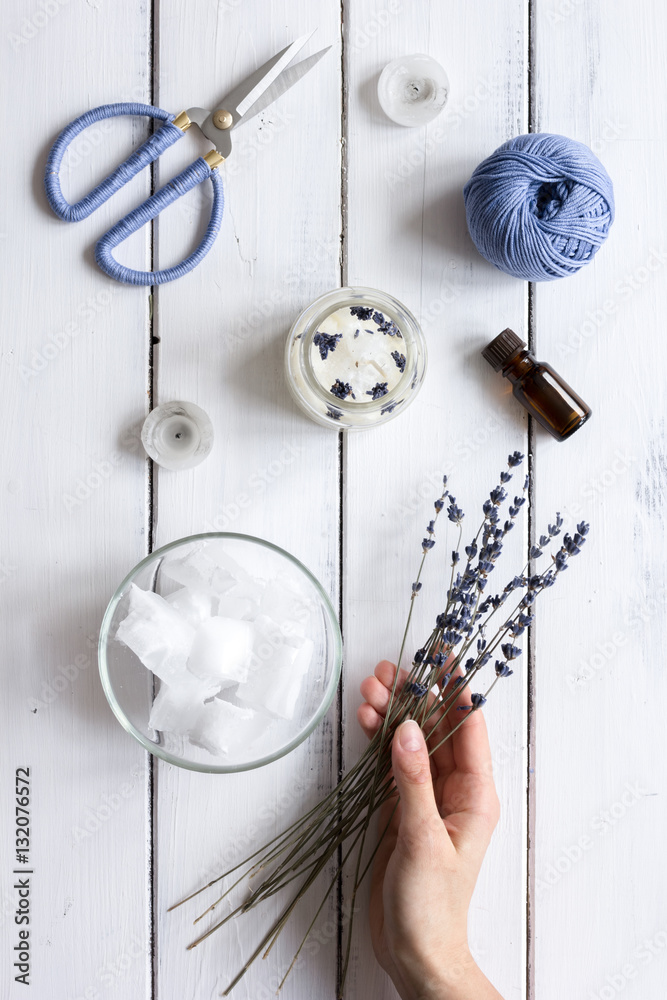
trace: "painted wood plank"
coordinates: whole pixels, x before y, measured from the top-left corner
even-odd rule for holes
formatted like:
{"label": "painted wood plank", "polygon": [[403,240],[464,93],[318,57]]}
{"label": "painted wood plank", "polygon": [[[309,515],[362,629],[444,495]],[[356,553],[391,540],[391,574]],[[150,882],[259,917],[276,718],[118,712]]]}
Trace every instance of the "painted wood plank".
{"label": "painted wood plank", "polygon": [[[347,283],[385,289],[406,303],[423,323],[430,354],[426,384],[410,411],[385,427],[349,438],[346,445],[344,584],[344,617],[347,658],[345,682],[345,761],[349,767],[364,745],[355,720],[359,683],[381,657],[395,657],[423,537],[444,472],[467,515],[466,532],[477,528],[477,512],[511,450],[526,451],[526,422],[478,351],[507,324],[523,330],[527,307],[525,287],[493,269],[477,256],[467,232],[461,190],[477,163],[505,139],[526,129],[525,6],[520,2],[463,6],[448,3],[425,5],[355,3],[347,8],[348,160]],[[487,712],[503,815],[484,866],[471,911],[470,942],[477,961],[506,998],[524,996],[525,878],[525,694],[519,674],[490,701]],[[384,119],[376,98],[377,75],[391,58],[413,52],[426,52],[444,64],[452,86],[446,111],[425,129],[404,129]],[[348,996],[395,997],[395,990],[371,961],[364,898],[356,932]],[[420,598],[410,649],[420,645],[439,609],[437,596],[454,538],[443,531],[429,560],[428,579]],[[509,576],[521,565],[526,529],[516,531],[500,572]]]}
{"label": "painted wood plank", "polygon": [[[148,177],[136,181],[88,221],[69,227],[52,216],[43,192],[44,159],[55,136],[74,116],[105,102],[148,99],[148,17],[142,5],[34,3],[5,10],[2,66],[3,92],[11,109],[3,167],[2,273],[2,397],[6,432],[2,438],[1,616],[4,670],[0,714],[3,743],[0,797],[2,997],[139,998],[150,994],[146,853],[147,817],[145,755],[113,719],[97,676],[96,637],[104,608],[117,583],[145,551],[145,463],[130,432],[145,412],[147,292],[113,285],[92,263],[94,239],[148,192]],[[126,155],[146,132],[146,122],[100,123],[76,141],[61,173],[66,196],[78,198]],[[16,863],[14,816],[15,769],[30,767],[30,863]],[[15,952],[20,929],[30,930],[30,989],[16,981]],[[30,925],[15,924],[19,893],[13,869],[30,870]],[[146,257],[143,238],[127,249],[137,263]]]}
{"label": "painted wood plank", "polygon": [[[303,418],[289,399],[283,377],[283,348],[291,321],[313,298],[339,284],[340,188],[340,96],[339,9],[334,3],[322,6],[316,19],[307,3],[197,5],[190,13],[187,32],[172,30],[180,16],[180,5],[163,0],[160,8],[159,101],[169,108],[216,102],[233,85],[293,39],[318,26],[306,53],[333,43],[334,48],[312,73],[274,106],[236,132],[233,155],[222,169],[226,195],[225,218],[218,242],[202,266],[176,284],[161,288],[157,297],[156,403],[175,398],[193,400],[208,412],[215,426],[216,444],[207,462],[190,473],[157,473],[156,544],[199,530],[227,530],[251,533],[283,546],[307,564],[337,601],[339,497],[337,436]],[[162,1000],[187,996],[216,996],[256,947],[260,929],[279,909],[243,918],[192,952],[186,951],[198,905],[167,915],[166,908],[231,861],[238,860],[279,831],[331,786],[336,766],[334,706],[326,722],[303,746],[279,763],[239,775],[195,775],[160,764],[156,775],[157,995]],[[317,921],[315,942],[281,993],[286,998],[334,995],[336,930],[328,907]],[[316,907],[311,904],[299,912],[265,963],[259,960],[234,993],[234,997],[272,997]],[[210,195],[202,190],[160,220],[158,250],[160,264],[173,262],[195,238]],[[193,129],[164,170],[174,172],[208,145],[197,144]]]}
{"label": "painted wood plank", "polygon": [[594,409],[590,423],[562,446],[538,436],[538,528],[559,504],[570,532],[581,518],[591,521],[591,538],[560,586],[557,597],[540,608],[537,632],[536,695],[537,727],[536,788],[537,792],[536,897],[536,996],[547,999],[565,996],[644,998],[663,995],[666,913],[656,877],[665,829],[663,704],[667,695],[662,667],[665,618],[665,476],[664,333],[661,318],[667,306],[665,280],[665,202],[662,193],[667,130],[655,102],[667,83],[664,56],[667,17],[661,5],[634,7],[615,0],[605,4],[536,4],[536,129],[567,134],[590,145],[608,169],[615,185],[617,216],[607,244],[579,276],[537,287],[536,304],[536,353],[556,366]]}

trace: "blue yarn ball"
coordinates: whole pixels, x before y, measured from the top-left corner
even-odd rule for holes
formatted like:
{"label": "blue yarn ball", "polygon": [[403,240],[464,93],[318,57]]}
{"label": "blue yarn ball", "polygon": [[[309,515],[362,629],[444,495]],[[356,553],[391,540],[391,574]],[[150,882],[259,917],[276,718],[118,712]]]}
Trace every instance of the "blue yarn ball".
{"label": "blue yarn ball", "polygon": [[489,262],[510,275],[530,281],[550,280],[575,273],[593,257],[606,238],[614,217],[614,199],[611,179],[595,154],[584,144],[556,134],[539,133],[521,135],[503,144],[476,168],[463,191],[469,232],[478,250]]}

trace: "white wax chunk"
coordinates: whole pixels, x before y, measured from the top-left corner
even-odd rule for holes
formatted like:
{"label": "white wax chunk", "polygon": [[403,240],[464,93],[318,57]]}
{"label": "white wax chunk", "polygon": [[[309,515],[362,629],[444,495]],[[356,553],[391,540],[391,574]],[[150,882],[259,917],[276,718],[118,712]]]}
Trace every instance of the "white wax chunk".
{"label": "white wax chunk", "polygon": [[273,618],[263,613],[259,613],[254,622],[256,632],[255,647],[264,640],[268,640],[276,645],[280,645],[284,643],[284,638],[281,625]]}
{"label": "white wax chunk", "polygon": [[314,648],[312,641],[306,638],[299,647],[284,644],[275,649],[271,659],[264,660],[255,666],[245,682],[240,683],[236,691],[236,696],[241,702],[279,718],[292,719],[298,702],[304,676],[310,665]]}
{"label": "white wax chunk", "polygon": [[239,596],[229,593],[218,598],[215,603],[216,615],[221,617],[232,618],[242,620],[251,620],[255,618],[258,608],[258,603],[247,597]]}
{"label": "white wax chunk", "polygon": [[247,678],[252,654],[254,631],[253,625],[249,622],[221,617],[215,617],[203,622],[196,631],[188,663],[188,669],[194,674],[202,679],[213,680],[221,687],[228,687]]}
{"label": "white wax chunk", "polygon": [[[243,742],[239,749],[253,745],[260,738],[266,736],[267,732],[275,725],[275,720],[264,712],[252,711],[252,718],[244,721],[243,730]],[[237,696],[234,688],[228,688],[221,691],[216,697],[237,707],[247,711],[249,707],[240,701]]]}
{"label": "white wax chunk", "polygon": [[149,726],[159,731],[181,735],[187,735],[198,720],[205,701],[216,693],[216,688],[209,682],[205,682],[184,670],[168,684],[162,682],[154,701],[149,719]]}
{"label": "white wax chunk", "polygon": [[290,645],[300,647],[307,634],[307,630],[304,623],[290,619],[285,619],[281,626],[281,630],[285,638],[285,642]]}
{"label": "white wax chunk", "polygon": [[226,755],[232,750],[243,747],[247,744],[246,729],[256,715],[251,709],[238,707],[225,700],[215,698],[202,706],[197,721],[190,731],[189,736],[191,742],[215,755]]}
{"label": "white wax chunk", "polygon": [[304,634],[303,630],[299,624],[289,620],[280,623],[265,615],[261,614],[254,620],[255,634],[251,666],[252,671],[260,665],[271,661],[277,649],[284,645],[299,647],[303,644]]}
{"label": "white wax chunk", "polygon": [[260,613],[279,622],[290,620],[305,622],[309,619],[312,606],[312,600],[297,585],[287,573],[278,573],[273,579],[269,580],[260,601],[259,608]]}
{"label": "white wax chunk", "polygon": [[[247,583],[251,581],[251,577],[248,571],[230,555],[228,543],[220,539],[214,539],[206,543],[206,553],[209,559],[222,571],[228,574],[239,584]],[[250,558],[250,554],[243,557]]]}
{"label": "white wax chunk", "polygon": [[119,624],[115,637],[133,651],[145,666],[161,679],[167,682],[185,668],[195,634],[193,627],[164,599],[155,593],[142,590],[132,583],[129,592],[128,614]]}
{"label": "white wax chunk", "polygon": [[227,567],[220,565],[220,559],[213,559],[209,551],[202,546],[194,549],[185,556],[177,558],[166,558],[161,565],[161,572],[171,579],[191,589],[211,589],[218,593],[222,593],[233,587],[237,580]]}
{"label": "white wax chunk", "polygon": [[348,309],[340,309],[331,313],[322,320],[317,327],[319,331],[332,335],[336,335],[340,333],[345,333],[351,326],[350,314]]}
{"label": "white wax chunk", "polygon": [[213,590],[205,589],[194,590],[184,587],[166,597],[167,602],[187,621],[196,628],[205,620],[217,613],[219,599]]}
{"label": "white wax chunk", "polygon": [[293,664],[293,669],[295,676],[302,678],[307,672],[310,667],[314,650],[314,644],[311,640],[306,638],[298,648],[296,658]]}

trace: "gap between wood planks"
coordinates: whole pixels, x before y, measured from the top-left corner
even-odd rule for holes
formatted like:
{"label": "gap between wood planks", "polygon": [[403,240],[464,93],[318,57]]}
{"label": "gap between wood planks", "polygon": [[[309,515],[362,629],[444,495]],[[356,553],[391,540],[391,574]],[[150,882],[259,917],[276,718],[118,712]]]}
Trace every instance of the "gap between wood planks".
{"label": "gap between wood planks", "polygon": [[[347,41],[347,0],[340,0],[341,64],[341,126],[340,229],[340,283],[343,288],[348,284],[348,198],[347,175],[348,153],[348,115],[349,99]],[[343,568],[344,546],[344,526],[345,470],[346,454],[345,437],[342,430],[339,434],[338,460],[339,486],[339,543],[338,566],[339,620],[344,651],[344,577]],[[340,844],[337,853],[337,866],[340,873],[337,880],[336,893],[337,943],[335,996],[339,994],[342,981],[343,947],[343,845]],[[344,736],[344,671],[341,670],[337,701],[337,781],[342,780],[344,764],[343,740]]]}
{"label": "gap between wood planks", "polygon": [[[158,942],[157,925],[157,797],[155,793],[157,781],[157,759],[147,751],[148,781],[147,785],[148,827],[147,839],[149,855],[147,862],[148,928],[149,944],[148,955],[149,991],[151,1000],[157,1000],[157,946]],[[156,29],[160,0],[151,0],[148,10],[147,76],[149,83],[149,98],[151,105],[155,105],[159,95],[157,38],[158,34]],[[147,392],[149,412],[154,408],[154,346],[156,342],[157,286],[151,286],[148,299],[147,330]],[[146,466],[146,484],[147,522],[146,527],[147,555],[153,551],[154,539],[157,481],[152,460],[147,457]],[[154,268],[156,222],[154,218],[149,225],[149,265],[152,272]],[[157,161],[153,161],[150,170],[150,196],[155,193],[157,182]]]}
{"label": "gap between wood planks", "polygon": [[[535,624],[529,626],[527,643],[526,722],[527,729],[526,780],[526,954],[526,1000],[535,1000],[535,971],[534,967],[535,941],[534,925],[535,907],[534,881],[535,873],[536,787],[535,783],[536,741],[536,726],[534,701],[535,659]],[[528,130],[531,134],[536,130],[535,17],[535,0],[527,0],[526,43],[526,78]],[[536,471],[535,422],[532,415],[528,414],[528,472],[530,479],[528,502],[528,553],[536,541],[537,533],[535,522]],[[531,352],[535,345],[535,285],[529,282],[527,298],[527,340]],[[530,562],[529,573],[534,568]]]}

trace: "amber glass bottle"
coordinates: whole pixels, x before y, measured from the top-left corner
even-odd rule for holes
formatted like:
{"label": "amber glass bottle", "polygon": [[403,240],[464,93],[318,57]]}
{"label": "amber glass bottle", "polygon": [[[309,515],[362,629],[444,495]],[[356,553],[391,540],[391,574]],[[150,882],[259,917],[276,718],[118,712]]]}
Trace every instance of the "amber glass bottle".
{"label": "amber glass bottle", "polygon": [[538,421],[544,427],[559,441],[565,440],[584,424],[591,414],[591,409],[572,389],[550,365],[537,361],[524,342],[510,329],[506,329],[493,340],[482,352],[483,357],[498,371],[512,383],[514,395]]}

